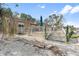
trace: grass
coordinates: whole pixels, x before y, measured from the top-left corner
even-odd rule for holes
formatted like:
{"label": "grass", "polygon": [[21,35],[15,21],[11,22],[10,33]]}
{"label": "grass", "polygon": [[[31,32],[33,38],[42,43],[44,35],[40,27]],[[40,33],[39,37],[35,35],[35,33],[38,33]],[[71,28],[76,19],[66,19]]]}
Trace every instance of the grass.
{"label": "grass", "polygon": [[69,42],[65,42],[65,44],[70,45],[68,44],[72,44]]}
{"label": "grass", "polygon": [[70,37],[73,38],[79,38],[79,35],[74,34]]}

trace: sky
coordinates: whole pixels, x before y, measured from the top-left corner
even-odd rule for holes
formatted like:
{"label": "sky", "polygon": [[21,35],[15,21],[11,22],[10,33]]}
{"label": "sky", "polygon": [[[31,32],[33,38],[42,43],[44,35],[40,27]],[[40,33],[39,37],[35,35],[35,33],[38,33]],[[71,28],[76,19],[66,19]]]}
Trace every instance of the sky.
{"label": "sky", "polygon": [[7,7],[12,8],[10,9],[14,12],[23,13],[25,13],[30,15],[38,20],[40,19],[40,16],[43,16],[43,19],[47,18],[50,14],[56,13],[59,14],[63,14],[64,16],[64,24],[67,25],[73,25],[77,27],[79,27],[79,3],[21,3],[17,4],[19,5],[18,7],[14,6],[17,5],[13,3],[7,3]]}

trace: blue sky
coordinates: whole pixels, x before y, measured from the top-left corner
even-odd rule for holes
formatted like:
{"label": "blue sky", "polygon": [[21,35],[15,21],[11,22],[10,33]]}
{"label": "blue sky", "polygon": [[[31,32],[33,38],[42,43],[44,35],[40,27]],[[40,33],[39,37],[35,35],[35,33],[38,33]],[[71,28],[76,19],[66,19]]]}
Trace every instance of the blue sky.
{"label": "blue sky", "polygon": [[29,14],[33,17],[39,20],[40,16],[42,15],[44,19],[48,17],[49,15],[53,13],[62,14],[64,15],[65,21],[64,20],[65,24],[69,24],[70,26],[70,24],[75,26],[78,27],[79,27],[79,4],[77,3],[25,3],[27,4],[23,3],[19,3],[19,6],[18,7],[14,6],[16,5],[12,3],[8,4],[10,3],[6,4],[9,5],[7,7],[11,8],[13,12],[15,11],[19,13],[24,13]]}

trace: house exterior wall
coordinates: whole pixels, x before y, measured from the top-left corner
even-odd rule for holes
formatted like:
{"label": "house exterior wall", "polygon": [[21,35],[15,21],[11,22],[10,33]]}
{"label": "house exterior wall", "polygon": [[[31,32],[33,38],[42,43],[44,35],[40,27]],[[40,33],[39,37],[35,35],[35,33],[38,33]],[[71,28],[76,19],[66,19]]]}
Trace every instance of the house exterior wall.
{"label": "house exterior wall", "polygon": [[18,34],[24,34],[25,32],[25,28],[24,23],[19,22],[18,25]]}

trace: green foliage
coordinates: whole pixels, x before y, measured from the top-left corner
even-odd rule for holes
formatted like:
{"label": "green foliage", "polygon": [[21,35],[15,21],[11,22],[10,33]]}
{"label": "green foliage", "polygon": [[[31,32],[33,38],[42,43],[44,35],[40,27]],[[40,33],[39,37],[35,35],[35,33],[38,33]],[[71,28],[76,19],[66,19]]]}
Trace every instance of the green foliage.
{"label": "green foliage", "polygon": [[41,15],[40,18],[40,26],[43,26],[43,19]]}
{"label": "green foliage", "polygon": [[17,4],[14,6],[19,7],[19,5]]}
{"label": "green foliage", "polygon": [[66,42],[69,42],[69,26],[67,24],[66,31],[66,40],[67,38]]}
{"label": "green foliage", "polygon": [[74,33],[74,27],[72,26],[70,26],[70,30],[69,37],[70,39],[71,37]]}
{"label": "green foliage", "polygon": [[3,34],[8,34],[9,28],[7,17],[11,17],[12,16],[12,12],[10,8],[1,8],[1,16],[2,26],[1,24],[2,28]]}
{"label": "green foliage", "polygon": [[20,18],[24,20],[27,19],[27,15],[23,13],[22,12]]}
{"label": "green foliage", "polygon": [[73,36],[74,32],[74,27],[72,26],[68,26],[67,24],[66,31],[66,40],[67,38],[66,42],[69,42],[70,38],[75,37]]}
{"label": "green foliage", "polygon": [[36,21],[36,19],[34,18],[32,18],[32,22]]}
{"label": "green foliage", "polygon": [[[0,28],[2,27],[3,32],[4,34],[8,34],[9,32],[10,35],[14,35],[16,32],[16,26],[14,22],[15,21],[15,17],[16,19],[18,14],[17,11],[14,15],[10,8],[1,7],[2,5],[0,2],[0,23],[1,27]],[[34,18],[33,19],[31,15],[24,14],[26,13],[21,13],[20,19],[25,20],[31,20],[33,22],[37,20]],[[20,5],[17,4],[14,6],[18,7]],[[30,27],[30,26],[29,25],[29,27]]]}
{"label": "green foliage", "polygon": [[21,18],[23,20],[30,20],[34,22],[36,19],[34,18],[30,15],[24,14],[26,13],[21,13],[20,19]]}
{"label": "green foliage", "polygon": [[74,38],[79,38],[79,35],[74,34],[74,35],[71,36],[72,40]]}
{"label": "green foliage", "polygon": [[[2,24],[2,28],[3,34],[14,34],[14,28],[12,24],[11,25],[8,23],[12,23],[13,21],[12,17],[13,19],[12,15],[13,17],[13,13],[10,8],[1,8],[1,16]],[[12,27],[13,27],[13,28],[12,29]]]}
{"label": "green foliage", "polygon": [[58,15],[54,14],[48,17],[52,18],[52,23],[53,21],[52,25],[53,24],[55,30],[61,29],[61,28],[63,25],[63,15],[59,14],[61,15]]}
{"label": "green foliage", "polygon": [[2,8],[2,15],[6,17],[11,17],[13,13],[12,12],[10,8]]}
{"label": "green foliage", "polygon": [[45,39],[47,39],[47,35],[46,24],[45,26],[45,30],[44,28],[45,34]]}

